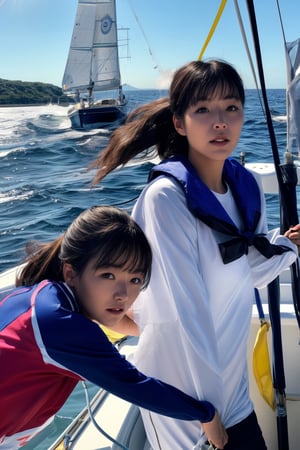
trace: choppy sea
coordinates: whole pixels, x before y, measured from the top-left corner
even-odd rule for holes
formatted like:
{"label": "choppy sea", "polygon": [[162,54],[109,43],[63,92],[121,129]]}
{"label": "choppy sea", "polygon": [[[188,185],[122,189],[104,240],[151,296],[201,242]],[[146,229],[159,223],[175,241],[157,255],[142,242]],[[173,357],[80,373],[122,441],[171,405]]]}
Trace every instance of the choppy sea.
{"label": "choppy sea", "polygon": [[[25,245],[30,240],[49,241],[57,237],[82,210],[94,204],[107,204],[121,206],[130,212],[136,198],[146,183],[148,173],[152,163],[150,159],[137,160],[126,167],[111,174],[99,185],[91,187],[94,172],[88,168],[97,155],[107,144],[110,134],[105,128],[86,132],[71,130],[66,107],[50,104],[45,106],[25,107],[0,107],[0,272],[18,264],[25,256]],[[239,143],[233,155],[239,159],[240,151],[245,153],[246,161],[272,162],[272,153],[265,119],[256,90],[246,90],[245,122]],[[54,423],[29,445],[27,449],[45,450],[78,413],[84,405],[84,396],[82,388],[78,387],[56,417]],[[286,111],[284,90],[268,90],[268,96],[270,108],[275,119],[274,125],[280,156],[284,154],[286,139]],[[127,93],[130,111],[140,105],[163,96],[166,92],[155,90],[135,90]],[[279,208],[277,195],[268,195],[267,200],[267,215],[269,227],[279,226]],[[91,395],[95,392],[95,387],[90,385]]]}

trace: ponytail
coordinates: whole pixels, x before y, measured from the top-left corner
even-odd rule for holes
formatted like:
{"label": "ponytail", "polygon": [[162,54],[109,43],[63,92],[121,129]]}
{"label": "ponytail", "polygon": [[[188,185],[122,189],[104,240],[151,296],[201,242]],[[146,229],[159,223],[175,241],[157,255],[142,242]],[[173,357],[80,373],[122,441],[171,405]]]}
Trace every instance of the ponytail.
{"label": "ponytail", "polygon": [[166,156],[166,151],[169,147],[170,136],[176,133],[173,123],[168,97],[164,97],[142,106],[138,108],[129,115],[125,124],[117,129],[113,132],[107,147],[101,152],[96,160],[90,165],[90,169],[96,168],[98,170],[93,180],[93,184],[95,184],[103,179],[106,175],[119,166],[123,166],[132,158],[150,148],[156,146],[157,153],[163,160]]}
{"label": "ponytail", "polygon": [[37,283],[43,280],[48,279],[55,281],[63,281],[62,264],[59,257],[61,246],[64,236],[63,234],[59,238],[49,243],[44,243],[35,245],[34,253],[28,255],[26,259],[26,264],[16,278],[16,286],[29,286]]}

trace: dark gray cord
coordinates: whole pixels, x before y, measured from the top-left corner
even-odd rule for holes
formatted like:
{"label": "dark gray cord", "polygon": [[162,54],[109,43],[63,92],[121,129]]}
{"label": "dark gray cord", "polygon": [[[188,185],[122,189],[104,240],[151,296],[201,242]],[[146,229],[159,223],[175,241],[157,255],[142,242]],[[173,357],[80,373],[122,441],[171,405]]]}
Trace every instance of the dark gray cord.
{"label": "dark gray cord", "polygon": [[118,446],[124,450],[129,450],[128,448],[117,441],[113,438],[107,433],[102,429],[96,421],[91,410],[90,401],[87,386],[85,382],[83,380],[82,383],[84,389],[87,407],[88,409],[90,419],[98,431],[102,434],[108,439],[116,445]]}

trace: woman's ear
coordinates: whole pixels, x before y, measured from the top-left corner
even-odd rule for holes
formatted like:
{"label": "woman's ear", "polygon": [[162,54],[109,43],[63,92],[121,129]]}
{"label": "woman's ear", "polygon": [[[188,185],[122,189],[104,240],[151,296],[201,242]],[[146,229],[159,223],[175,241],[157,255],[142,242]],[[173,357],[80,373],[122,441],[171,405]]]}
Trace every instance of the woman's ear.
{"label": "woman's ear", "polygon": [[63,273],[64,281],[70,286],[74,286],[75,280],[77,274],[73,267],[70,263],[63,263]]}
{"label": "woman's ear", "polygon": [[184,127],[183,120],[179,118],[174,115],[173,116],[173,122],[175,130],[182,136],[186,136],[185,128]]}

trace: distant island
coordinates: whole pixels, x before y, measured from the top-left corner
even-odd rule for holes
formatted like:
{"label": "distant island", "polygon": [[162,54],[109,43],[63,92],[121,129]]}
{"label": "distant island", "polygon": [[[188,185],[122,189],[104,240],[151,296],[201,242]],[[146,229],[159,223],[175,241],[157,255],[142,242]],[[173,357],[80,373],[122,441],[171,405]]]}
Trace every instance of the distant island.
{"label": "distant island", "polygon": [[23,105],[38,105],[51,103],[68,104],[72,103],[72,99],[68,96],[64,95],[61,88],[52,84],[37,82],[25,82],[17,80],[13,81],[0,78],[0,106]]}

